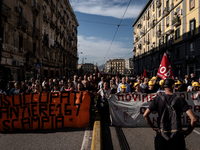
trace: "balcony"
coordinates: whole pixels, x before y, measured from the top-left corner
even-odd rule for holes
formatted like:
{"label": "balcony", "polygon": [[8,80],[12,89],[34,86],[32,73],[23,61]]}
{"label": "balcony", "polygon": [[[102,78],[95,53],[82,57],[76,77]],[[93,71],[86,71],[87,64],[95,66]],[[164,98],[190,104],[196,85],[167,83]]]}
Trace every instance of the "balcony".
{"label": "balcony", "polygon": [[140,21],[137,26],[138,29],[141,29],[142,27],[142,25]]}
{"label": "balcony", "polygon": [[156,23],[156,20],[153,20],[150,24],[151,29],[152,28],[155,27]]}
{"label": "balcony", "polygon": [[146,40],[146,44],[149,45],[150,44],[150,40],[148,40],[150,39]]}
{"label": "balcony", "polygon": [[145,30],[143,28],[140,32],[140,35],[143,35],[141,36],[145,35]]}
{"label": "balcony", "polygon": [[53,30],[56,28],[56,25],[54,21],[52,20],[51,19],[50,26]]}
{"label": "balcony", "polygon": [[58,20],[60,16],[61,18],[61,14],[60,11],[57,10],[56,13],[56,17]]}
{"label": "balcony", "polygon": [[19,17],[18,28],[22,28],[26,30],[28,29],[28,21],[23,17]]}
{"label": "balcony", "polygon": [[136,33],[137,32],[133,31],[133,34],[136,35]]}
{"label": "balcony", "polygon": [[163,11],[163,15],[166,17],[170,12],[168,7],[165,7]]}
{"label": "balcony", "polygon": [[43,16],[43,21],[47,23],[49,23],[49,17],[47,13],[44,13]]}
{"label": "balcony", "polygon": [[52,0],[51,3],[50,9],[54,12],[56,7],[54,3],[53,2]]}
{"label": "balcony", "polygon": [[141,43],[140,45],[139,43],[137,46],[138,49],[141,49],[142,47]]}
{"label": "balcony", "polygon": [[37,0],[33,0],[32,7],[32,12],[36,14],[37,16],[39,14],[40,10],[40,5],[35,1]]}
{"label": "balcony", "polygon": [[33,28],[33,35],[39,37],[40,35],[40,30],[38,28],[34,27]]}
{"label": "balcony", "polygon": [[59,35],[61,31],[61,30],[57,25],[56,27],[56,35]]}
{"label": "balcony", "polygon": [[159,37],[161,37],[161,30],[160,30],[156,32],[156,36]]}
{"label": "balcony", "polygon": [[6,5],[2,3],[2,7],[1,11],[2,15],[3,16],[7,19],[11,17],[11,8]]}
{"label": "balcony", "polygon": [[180,25],[181,25],[181,20],[179,16],[175,16],[177,17],[172,20],[172,25],[174,25],[176,27]]}
{"label": "balcony", "polygon": [[156,5],[157,8],[160,8],[161,4],[161,0],[157,0]]}
{"label": "balcony", "polygon": [[146,17],[146,20],[149,20],[150,19],[149,12]]}
{"label": "balcony", "polygon": [[27,0],[19,0],[24,4],[28,3],[27,2]]}
{"label": "balcony", "polygon": [[64,36],[65,35],[64,30],[60,35],[61,40]]}
{"label": "balcony", "polygon": [[49,4],[49,0],[43,0],[48,4]]}
{"label": "balcony", "polygon": [[44,45],[48,46],[49,44],[49,38],[48,34],[47,34],[43,36],[43,41],[41,41],[45,44]]}
{"label": "balcony", "polygon": [[137,36],[135,39],[135,42],[138,42],[139,40],[139,38]]}

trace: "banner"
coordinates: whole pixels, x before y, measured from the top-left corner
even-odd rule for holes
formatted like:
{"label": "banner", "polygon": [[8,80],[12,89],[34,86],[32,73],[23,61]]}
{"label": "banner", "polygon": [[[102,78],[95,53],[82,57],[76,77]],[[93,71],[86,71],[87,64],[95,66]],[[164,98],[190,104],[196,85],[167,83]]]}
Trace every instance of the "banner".
{"label": "banner", "polygon": [[[108,99],[110,112],[111,117],[111,121],[113,125],[117,126],[138,127],[148,127],[148,125],[145,120],[143,116],[143,115],[145,111],[149,106],[154,97],[157,96],[157,93],[152,94],[148,95],[136,95],[130,94],[126,93],[128,94],[116,95],[112,94],[110,98]],[[195,114],[197,118],[197,125],[200,125],[200,94],[198,93],[190,93],[184,92],[182,93],[176,93],[176,95],[182,96],[187,102],[192,110]],[[188,117],[186,113],[183,113],[182,120],[183,126],[187,126],[190,124],[190,120],[189,115]],[[156,127],[157,125],[157,119],[158,115],[157,112],[152,112],[150,115],[152,122]]]}
{"label": "banner", "polygon": [[66,127],[70,127],[81,128],[89,126],[90,106],[91,99],[87,92],[50,92],[48,93],[43,93],[37,94],[33,93],[29,94],[25,93],[17,95],[10,96],[4,95],[0,95],[0,131],[26,130],[45,129],[54,129]]}
{"label": "banner", "polygon": [[171,78],[174,79],[174,75],[170,64],[168,59],[166,53],[164,53],[160,66],[157,73],[157,76],[164,80],[167,78]]}

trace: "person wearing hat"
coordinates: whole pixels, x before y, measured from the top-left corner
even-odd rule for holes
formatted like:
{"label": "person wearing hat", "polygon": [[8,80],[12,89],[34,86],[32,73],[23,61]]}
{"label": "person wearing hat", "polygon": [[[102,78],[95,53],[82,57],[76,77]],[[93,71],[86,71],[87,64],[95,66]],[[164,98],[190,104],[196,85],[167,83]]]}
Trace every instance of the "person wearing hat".
{"label": "person wearing hat", "polygon": [[148,89],[146,91],[147,94],[152,93],[154,93],[158,90],[155,90],[154,86],[154,82],[150,80],[148,83]]}
{"label": "person wearing hat", "polygon": [[165,92],[163,85],[164,84],[164,80],[160,80],[159,83],[160,87],[157,92]]}
{"label": "person wearing hat", "polygon": [[[174,85],[174,80],[170,78],[166,78],[168,79],[165,79],[163,85],[165,89],[165,94],[156,96],[152,101],[149,106],[144,113],[144,117],[148,125],[157,133],[156,136],[154,143],[155,147],[156,150],[161,149],[170,150],[174,149],[175,150],[185,150],[185,137],[186,137],[192,132],[195,127],[197,120],[193,112],[188,105],[186,100],[182,97],[178,96],[173,93]],[[161,122],[162,124],[161,119],[166,121],[163,121],[166,123],[165,126],[168,129],[172,128],[171,127],[171,120],[168,115],[162,115],[166,112],[163,110],[166,110],[167,104],[172,106],[175,111],[177,116],[176,119],[177,130],[173,131],[168,131],[169,134],[167,135],[160,129],[164,129],[160,126]],[[190,124],[187,130],[182,130],[181,113],[186,112],[190,119]],[[155,111],[159,112],[158,113],[158,126],[154,126],[149,116],[151,112]],[[176,134],[172,133],[176,132]],[[163,117],[165,118],[160,118]],[[167,136],[168,138],[165,137]]]}
{"label": "person wearing hat", "polygon": [[153,76],[151,79],[151,80],[154,84],[154,89],[156,92],[159,88],[160,87],[156,76]]}
{"label": "person wearing hat", "polygon": [[124,77],[122,77],[122,84],[121,82],[118,86],[117,93],[120,93],[121,91],[120,87],[123,83],[126,87],[126,92],[129,92],[127,93],[131,92],[130,85],[126,82],[126,78]]}
{"label": "person wearing hat", "polygon": [[141,93],[142,93],[140,89],[140,84],[136,82],[134,85],[134,89],[135,88],[134,94]]}
{"label": "person wearing hat", "polygon": [[120,93],[128,93],[126,92],[126,88],[125,84],[121,84],[120,89]]}
{"label": "person wearing hat", "polygon": [[192,85],[193,86],[192,91],[199,91],[200,87],[200,84],[197,82],[193,82]]}
{"label": "person wearing hat", "polygon": [[179,80],[176,80],[175,85],[175,92],[181,92],[181,88],[182,84]]}

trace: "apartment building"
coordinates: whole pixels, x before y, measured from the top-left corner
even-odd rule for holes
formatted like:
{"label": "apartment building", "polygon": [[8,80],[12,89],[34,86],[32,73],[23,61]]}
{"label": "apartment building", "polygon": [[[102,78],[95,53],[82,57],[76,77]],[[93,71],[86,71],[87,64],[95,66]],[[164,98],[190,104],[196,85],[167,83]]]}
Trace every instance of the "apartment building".
{"label": "apartment building", "polygon": [[112,59],[114,60],[110,60],[106,62],[106,67],[105,68],[106,72],[114,74],[121,73],[119,74],[124,74],[125,72],[125,60],[123,59]]}
{"label": "apartment building", "polygon": [[144,7],[137,18],[132,25],[134,37],[133,47],[134,54],[133,58],[134,62],[134,73],[142,74],[145,68],[147,71],[147,75],[150,76],[156,75],[161,61],[165,51],[171,64],[173,71],[175,75],[181,78],[186,74],[194,73],[198,78],[200,75],[200,51],[198,50],[200,47],[200,32],[199,28],[200,14],[200,4],[199,0],[149,0]]}
{"label": "apartment building", "polygon": [[58,77],[62,75],[67,75],[73,74],[76,70],[78,60],[77,53],[77,28],[79,25],[75,15],[70,4],[68,0],[3,0],[1,12],[2,16],[2,41],[1,64],[3,67],[3,76],[6,77],[12,74],[15,80],[23,80],[27,77],[31,77],[32,76],[44,78],[45,77]]}

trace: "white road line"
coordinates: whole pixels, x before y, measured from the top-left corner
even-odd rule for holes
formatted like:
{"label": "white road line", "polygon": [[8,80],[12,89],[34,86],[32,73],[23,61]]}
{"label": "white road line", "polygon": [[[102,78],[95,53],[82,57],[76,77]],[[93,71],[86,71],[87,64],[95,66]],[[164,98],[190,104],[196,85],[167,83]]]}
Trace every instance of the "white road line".
{"label": "white road line", "polygon": [[192,131],[194,132],[199,135],[200,135],[200,132],[199,132],[195,130]]}
{"label": "white road line", "polygon": [[90,146],[87,144],[91,143],[89,141],[90,137],[88,136],[90,136],[90,132],[89,127],[86,127],[83,139],[81,150],[88,150],[88,146],[90,150],[91,148],[91,144]]}

